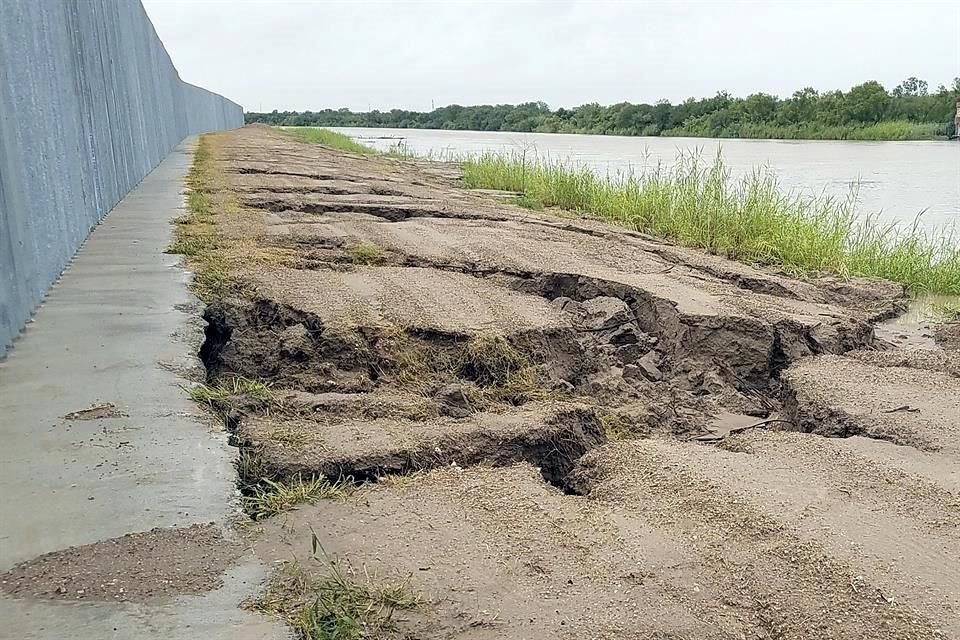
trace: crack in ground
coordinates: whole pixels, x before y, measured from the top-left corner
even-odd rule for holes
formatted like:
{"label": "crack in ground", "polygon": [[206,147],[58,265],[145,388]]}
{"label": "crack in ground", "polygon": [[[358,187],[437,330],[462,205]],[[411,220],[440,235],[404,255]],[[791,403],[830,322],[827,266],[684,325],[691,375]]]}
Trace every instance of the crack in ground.
{"label": "crack in ground", "polygon": [[[507,337],[511,343],[550,354],[544,364],[553,365],[558,355],[585,363],[578,375],[554,376],[573,390],[599,371],[627,371],[628,366],[655,385],[708,370],[719,371],[736,392],[767,398],[778,394],[780,373],[799,357],[832,351],[839,352],[868,345],[872,334],[852,335],[824,343],[810,327],[790,319],[771,321],[742,317],[682,313],[676,302],[635,286],[583,274],[484,267],[477,264],[442,262],[402,254],[398,266],[457,272],[556,303],[558,312],[571,319],[574,351],[568,338],[541,333]],[[334,481],[350,476],[359,483],[390,475],[451,465],[531,463],[539,468],[545,482],[567,493],[580,493],[569,477],[582,456],[608,440],[595,408],[565,410],[515,434],[480,428],[461,432],[429,434],[407,446],[353,455],[332,453],[301,459],[287,451],[271,449],[257,430],[255,411],[225,404],[218,408],[243,459],[257,458],[259,472],[274,480],[321,476]],[[206,309],[207,335],[200,354],[212,381],[231,374],[270,381],[282,388],[321,393],[334,391],[362,397],[396,383],[382,328],[356,327],[349,336],[333,334],[318,316],[262,298],[248,305],[216,303]],[[555,230],[606,238],[612,234],[531,217],[477,214],[407,203],[297,202],[263,195],[248,199],[247,205],[270,212],[367,214],[393,224],[417,217],[531,224]],[[667,250],[644,249],[668,263],[682,266],[750,291],[797,300],[799,295],[776,282],[688,263]],[[443,359],[470,338],[410,326],[402,331],[404,338],[429,347],[429,357]],[[347,177],[246,167],[238,173],[259,173],[364,183]],[[331,195],[366,195],[345,187],[321,186],[274,189],[274,193],[327,193]],[[331,250],[330,264],[353,260],[343,251],[344,241],[332,241],[321,248]],[[327,410],[308,416],[317,430],[331,426]],[[619,235],[643,238],[642,234],[625,231]],[[430,422],[410,420],[411,429]],[[241,471],[241,487],[252,479]],[[401,195],[381,188],[379,195]]]}
{"label": "crack in ground", "polygon": [[[244,175],[274,175],[305,178],[320,181],[336,181],[351,182],[361,184],[367,184],[366,179],[327,173],[291,171],[286,170],[268,169],[253,167],[235,167],[226,169],[226,173],[232,173]],[[386,177],[378,178],[381,182],[389,182],[394,181]]]}
{"label": "crack in ground", "polygon": [[[476,277],[490,278],[505,277],[510,288],[551,300],[567,298],[580,302],[600,297],[614,297],[627,305],[640,330],[655,337],[668,347],[663,354],[679,362],[686,360],[701,363],[719,360],[733,364],[737,374],[757,388],[768,386],[768,381],[778,379],[781,372],[799,357],[824,353],[841,353],[870,346],[873,332],[868,327],[851,335],[839,335],[834,343],[824,344],[814,333],[816,327],[808,327],[787,319],[766,323],[740,318],[721,318],[718,324],[713,316],[700,316],[681,313],[673,301],[658,297],[645,290],[622,283],[577,273],[537,272],[484,267],[468,263],[446,263],[406,256],[403,265],[453,271]],[[689,349],[687,342],[696,337],[706,338],[714,346],[708,347],[701,343],[696,350]],[[752,354],[753,358],[744,358],[744,354]]]}
{"label": "crack in ground", "polygon": [[265,478],[273,482],[286,482],[300,478],[324,478],[331,482],[340,482],[347,478],[357,484],[376,481],[384,477],[446,467],[489,465],[500,467],[525,462],[538,468],[545,482],[569,494],[576,493],[576,488],[569,481],[576,464],[586,453],[607,441],[595,411],[583,406],[555,411],[536,426],[505,433],[480,429],[455,435],[443,434],[414,446],[377,451],[358,455],[327,455],[320,461],[309,458],[298,459],[287,452],[279,452],[247,434],[248,427],[241,421],[231,424],[231,443],[239,448],[243,457],[256,459],[256,475],[241,478],[241,486],[252,487]]}

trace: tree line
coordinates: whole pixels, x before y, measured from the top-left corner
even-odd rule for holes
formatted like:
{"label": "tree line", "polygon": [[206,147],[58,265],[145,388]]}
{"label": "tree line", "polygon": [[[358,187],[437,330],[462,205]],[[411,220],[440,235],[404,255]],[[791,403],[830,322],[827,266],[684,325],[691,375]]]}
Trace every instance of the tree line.
{"label": "tree line", "polygon": [[591,103],[572,108],[550,109],[545,102],[531,102],[514,105],[445,106],[426,112],[402,110],[355,112],[345,108],[316,111],[277,111],[246,114],[246,122],[288,126],[423,128],[457,130],[605,134],[611,135],[823,139],[921,139],[956,135],[954,124],[955,103],[960,99],[960,77],[954,79],[949,87],[942,85],[931,91],[926,81],[911,76],[889,91],[876,81],[865,82],[846,91],[819,91],[809,87],[794,92],[788,99],[758,92],[741,99],[723,91],[710,98],[698,99],[690,98],[678,104],[663,100],[651,105],[624,102],[607,106]]}

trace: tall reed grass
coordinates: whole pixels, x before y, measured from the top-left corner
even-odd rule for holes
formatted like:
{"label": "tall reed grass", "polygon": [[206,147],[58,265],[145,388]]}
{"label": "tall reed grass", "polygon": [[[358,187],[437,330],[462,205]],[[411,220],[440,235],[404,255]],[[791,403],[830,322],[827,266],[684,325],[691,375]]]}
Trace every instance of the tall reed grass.
{"label": "tall reed grass", "polygon": [[922,231],[917,220],[907,229],[881,224],[875,216],[861,216],[855,209],[855,199],[841,200],[825,196],[810,198],[783,191],[770,171],[759,169],[744,178],[734,178],[720,156],[710,163],[696,156],[683,156],[671,167],[660,166],[640,174],[629,172],[603,177],[587,167],[519,153],[482,155],[463,160],[464,181],[467,187],[514,191],[552,206],[619,224],[690,247],[697,247],[728,258],[761,265],[774,265],[796,274],[824,271],[845,276],[874,276],[900,282],[916,292],[960,293],[960,248],[952,232],[929,234]]}

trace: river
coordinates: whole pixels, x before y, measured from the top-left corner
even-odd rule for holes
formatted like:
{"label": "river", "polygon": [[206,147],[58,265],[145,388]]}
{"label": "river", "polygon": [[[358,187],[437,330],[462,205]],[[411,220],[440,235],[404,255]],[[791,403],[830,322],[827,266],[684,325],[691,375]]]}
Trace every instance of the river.
{"label": "river", "polygon": [[632,169],[638,172],[660,163],[671,164],[680,153],[700,152],[709,159],[719,151],[735,176],[765,165],[776,175],[784,190],[810,195],[826,194],[845,198],[857,188],[858,211],[864,214],[877,214],[882,222],[910,226],[919,213],[922,227],[929,231],[951,228],[960,221],[960,142],[933,141],[877,142],[832,141],[800,141],[602,136],[594,135],[394,129],[337,128],[341,132],[382,150],[401,141],[410,150],[419,154],[474,154],[490,151],[536,150],[541,155],[584,163],[601,173]]}

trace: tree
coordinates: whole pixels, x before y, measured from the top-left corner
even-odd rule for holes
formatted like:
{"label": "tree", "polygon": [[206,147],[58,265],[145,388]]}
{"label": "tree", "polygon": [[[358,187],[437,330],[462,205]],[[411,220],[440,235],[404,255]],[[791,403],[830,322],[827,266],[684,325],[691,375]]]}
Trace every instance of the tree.
{"label": "tree", "polygon": [[928,96],[928,83],[924,80],[919,79],[915,77],[909,77],[892,90],[891,94],[895,97],[912,96]]}
{"label": "tree", "polygon": [[783,124],[798,124],[816,121],[819,98],[819,94],[814,88],[806,87],[793,93],[790,99],[783,102],[780,109],[780,119]]}
{"label": "tree", "polygon": [[741,109],[747,122],[754,123],[761,123],[770,122],[775,119],[779,101],[776,97],[768,94],[759,93],[750,95],[747,99],[743,101]]}
{"label": "tree", "polygon": [[848,121],[866,123],[877,123],[882,119],[890,98],[886,91],[881,84],[875,81],[870,81],[854,87],[847,93],[844,103],[844,112]]}
{"label": "tree", "polygon": [[936,126],[904,128],[910,131],[943,132],[952,128],[956,101],[960,99],[960,77],[954,78],[949,85],[939,85],[935,93],[930,93],[927,82],[911,76],[899,84],[888,94],[878,82],[867,82],[849,90],[820,93],[810,86],[800,89],[784,100],[761,92],[739,99],[724,91],[702,99],[689,98],[677,105],[661,100],[654,105],[623,102],[609,106],[592,103],[573,108],[559,108],[553,112],[544,102],[532,102],[516,105],[449,105],[426,112],[393,109],[388,112],[355,113],[346,108],[298,112],[247,113],[247,122],[262,122],[274,125],[399,127],[491,131],[528,131],[638,135],[678,134],[715,137],[732,136],[791,137],[846,137],[856,130],[884,121],[901,121]]}

